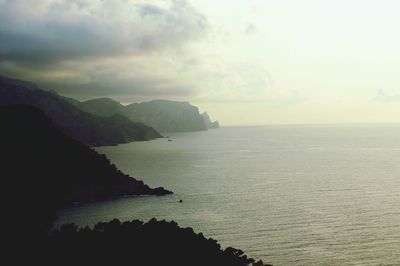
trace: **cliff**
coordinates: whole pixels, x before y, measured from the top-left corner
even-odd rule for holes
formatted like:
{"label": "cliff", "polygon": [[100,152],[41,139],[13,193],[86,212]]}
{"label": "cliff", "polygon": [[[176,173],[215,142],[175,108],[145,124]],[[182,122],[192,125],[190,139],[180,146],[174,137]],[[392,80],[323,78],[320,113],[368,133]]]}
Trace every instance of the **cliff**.
{"label": "cliff", "polygon": [[164,100],[155,100],[149,102],[135,103],[128,105],[124,110],[123,114],[133,121],[141,122],[152,127],[161,132],[183,132],[207,130],[204,120],[199,113],[198,108],[186,102],[180,102]]}
{"label": "cliff", "polygon": [[207,112],[202,113],[201,115],[203,118],[205,122],[207,128],[210,129],[219,128],[220,126],[218,121],[211,121],[211,120]]}
{"label": "cliff", "polygon": [[140,122],[154,128],[160,132],[185,132],[207,130],[206,122],[199,112],[198,108],[187,102],[181,102],[165,100],[155,100],[147,102],[135,103],[125,106],[109,98],[97,98],[80,103],[79,106],[83,111],[102,116],[109,117],[118,114],[126,117],[135,122]]}

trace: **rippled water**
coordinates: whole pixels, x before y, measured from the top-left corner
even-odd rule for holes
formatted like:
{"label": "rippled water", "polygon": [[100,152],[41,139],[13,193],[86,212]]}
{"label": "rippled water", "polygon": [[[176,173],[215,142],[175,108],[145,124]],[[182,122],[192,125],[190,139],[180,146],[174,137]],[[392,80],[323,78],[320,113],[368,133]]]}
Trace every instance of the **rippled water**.
{"label": "rippled water", "polygon": [[285,126],[224,128],[204,132],[171,134],[171,143],[165,139],[99,148],[99,152],[105,154],[123,171],[141,179],[151,186],[163,186],[174,191],[174,195],[163,197],[130,197],[93,204],[87,204],[64,210],[60,214],[60,223],[73,221],[81,225],[92,224],[117,217],[122,220],[138,219],[147,220],[153,217],[160,219],[175,220],[182,226],[188,226],[218,240],[224,246],[233,246],[242,249],[255,258],[278,265],[368,265],[400,263],[400,126],[390,125],[361,125],[355,126]]}

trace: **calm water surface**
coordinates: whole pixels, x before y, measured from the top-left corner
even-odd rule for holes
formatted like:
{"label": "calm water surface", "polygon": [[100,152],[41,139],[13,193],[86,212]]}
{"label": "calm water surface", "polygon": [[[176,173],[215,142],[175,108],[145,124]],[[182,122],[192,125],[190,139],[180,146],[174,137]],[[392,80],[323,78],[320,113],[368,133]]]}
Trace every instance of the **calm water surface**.
{"label": "calm water surface", "polygon": [[174,195],[162,197],[129,197],[92,204],[79,205],[60,212],[59,223],[75,222],[81,225],[90,225],[116,217],[122,220],[158,218],[177,221],[181,226],[190,227],[218,240],[224,246],[233,246],[242,249],[255,258],[277,265],[371,265],[400,263],[400,125],[358,125],[354,126],[283,126],[223,128],[205,132],[170,134],[172,141],[165,139],[98,148],[99,152],[104,154],[124,172],[136,177],[153,186],[163,186],[175,192]]}

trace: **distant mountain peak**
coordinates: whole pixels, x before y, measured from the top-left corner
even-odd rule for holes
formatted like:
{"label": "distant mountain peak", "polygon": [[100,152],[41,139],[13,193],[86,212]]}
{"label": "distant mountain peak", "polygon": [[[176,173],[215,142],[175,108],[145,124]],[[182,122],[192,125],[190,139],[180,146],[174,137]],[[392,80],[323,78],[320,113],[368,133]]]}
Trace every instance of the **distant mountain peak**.
{"label": "distant mountain peak", "polygon": [[106,97],[98,97],[100,98],[95,98],[87,100],[81,103],[99,102],[106,103],[111,103],[120,105],[120,103],[110,98]]}
{"label": "distant mountain peak", "polygon": [[0,86],[14,86],[23,87],[30,90],[40,90],[40,89],[35,83],[27,81],[20,80],[0,75]]}

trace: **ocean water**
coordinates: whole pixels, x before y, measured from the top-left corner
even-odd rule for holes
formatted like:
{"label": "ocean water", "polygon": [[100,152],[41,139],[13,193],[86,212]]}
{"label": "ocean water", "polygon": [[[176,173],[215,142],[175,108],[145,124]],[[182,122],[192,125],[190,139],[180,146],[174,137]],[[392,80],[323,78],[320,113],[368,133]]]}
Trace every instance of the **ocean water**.
{"label": "ocean water", "polygon": [[116,217],[122,220],[158,218],[177,221],[181,226],[188,227],[218,240],[224,247],[231,246],[244,250],[248,255],[276,265],[355,265],[400,264],[400,125],[336,125],[332,126],[279,126],[257,127],[230,127],[202,132],[169,134],[172,141],[165,139],[98,148],[99,152],[104,154],[122,170],[152,186],[163,186],[175,192],[174,195],[162,197],[129,197],[89,204],[77,205],[59,212],[59,223],[75,222],[80,225],[92,225],[99,221],[106,221]]}

